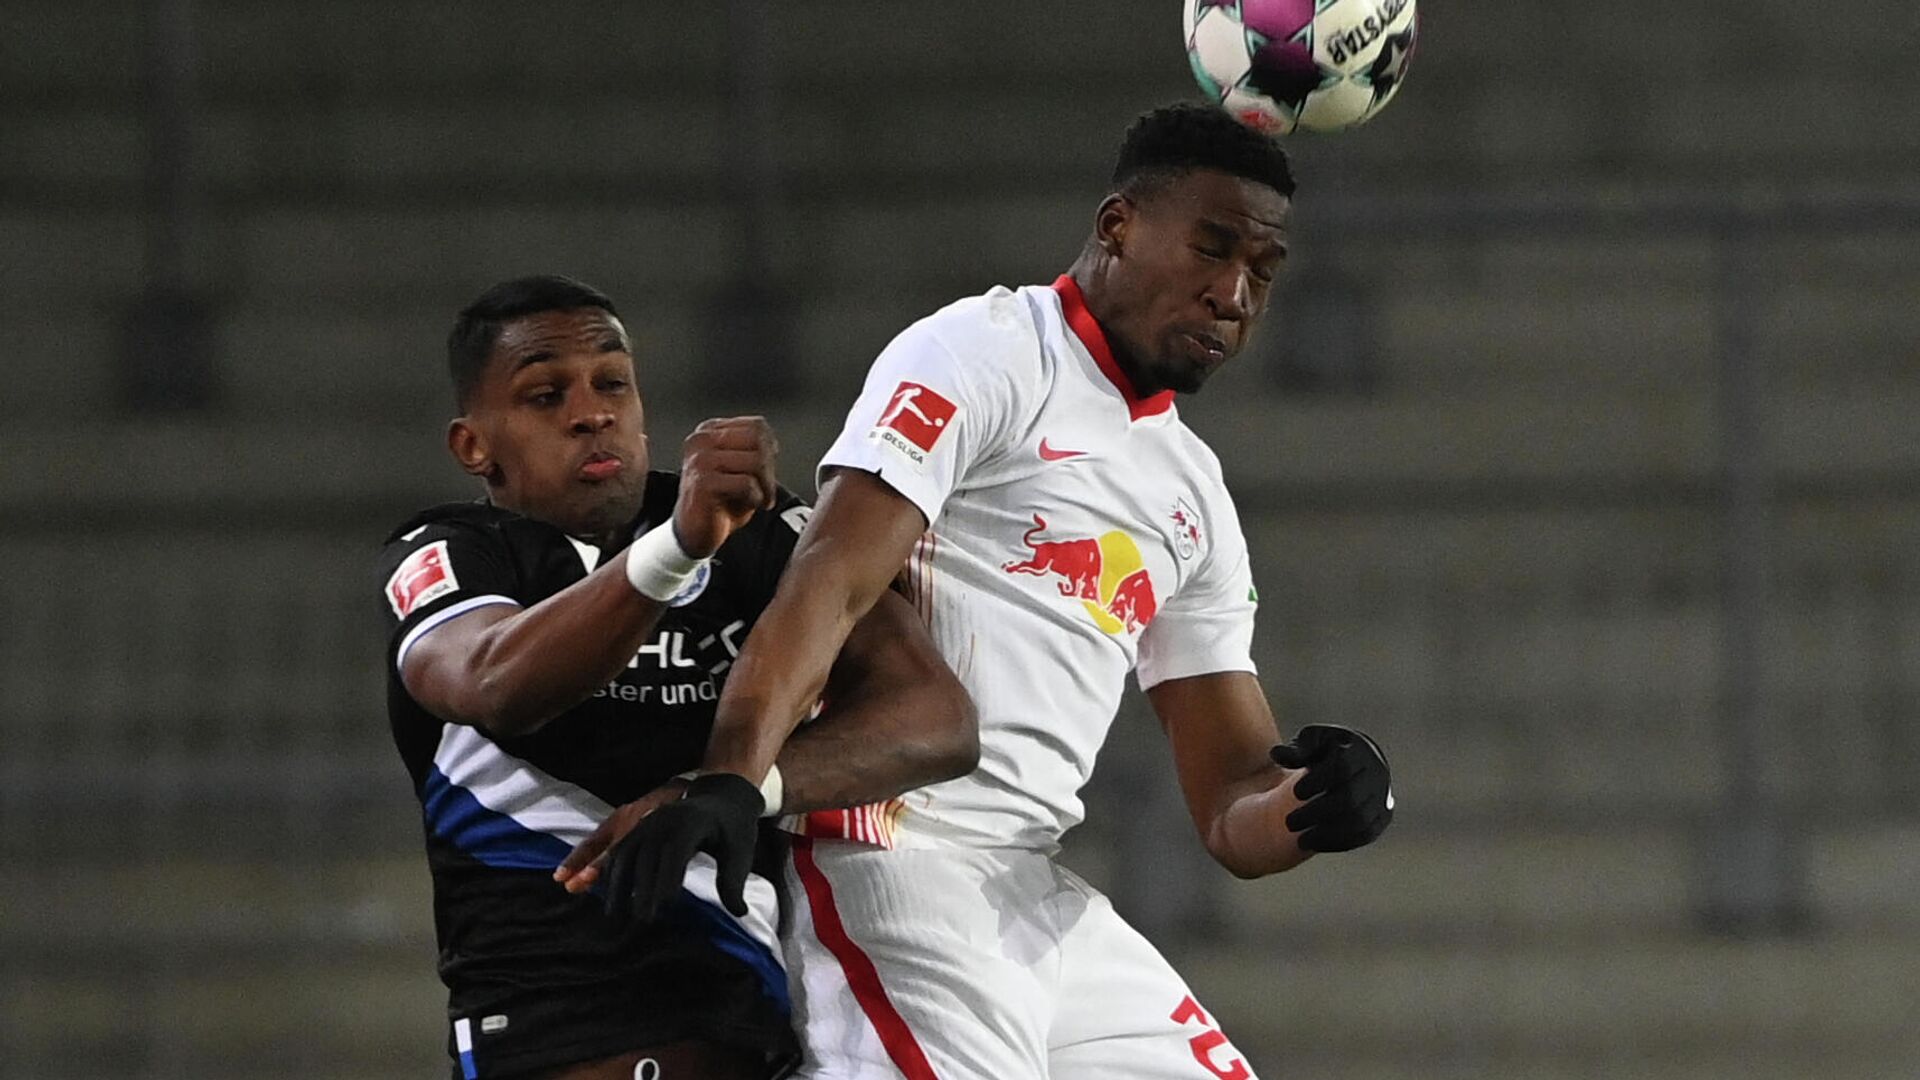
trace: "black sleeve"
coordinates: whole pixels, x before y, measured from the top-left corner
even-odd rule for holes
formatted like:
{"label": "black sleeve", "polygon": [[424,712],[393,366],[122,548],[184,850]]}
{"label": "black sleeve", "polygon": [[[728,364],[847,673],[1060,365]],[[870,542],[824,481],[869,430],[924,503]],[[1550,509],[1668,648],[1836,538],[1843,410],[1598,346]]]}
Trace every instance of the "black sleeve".
{"label": "black sleeve", "polygon": [[[758,512],[746,528],[723,548],[723,556],[739,568],[740,597],[756,614],[770,604],[781,576],[792,555],[812,508],[795,494],[783,487],[779,490],[774,510]],[[735,547],[737,541],[739,551],[726,550]]]}
{"label": "black sleeve", "polygon": [[519,577],[507,545],[497,529],[459,521],[440,521],[422,526],[390,540],[380,553],[379,572],[390,623],[388,660],[397,671],[402,652],[432,627],[475,608],[504,602],[519,605]]}

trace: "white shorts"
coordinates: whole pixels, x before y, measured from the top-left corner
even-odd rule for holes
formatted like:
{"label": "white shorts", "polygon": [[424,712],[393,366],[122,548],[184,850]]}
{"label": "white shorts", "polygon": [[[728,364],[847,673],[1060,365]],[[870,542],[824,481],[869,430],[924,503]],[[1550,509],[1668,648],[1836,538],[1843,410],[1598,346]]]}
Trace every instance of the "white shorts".
{"label": "white shorts", "polygon": [[1133,1080],[1251,1080],[1253,1073],[1159,952],[1119,917],[1103,895],[1041,853],[1015,850],[881,849],[841,841],[797,839],[787,870],[793,922],[784,942],[796,1023],[807,1055],[799,1076],[811,1080]]}

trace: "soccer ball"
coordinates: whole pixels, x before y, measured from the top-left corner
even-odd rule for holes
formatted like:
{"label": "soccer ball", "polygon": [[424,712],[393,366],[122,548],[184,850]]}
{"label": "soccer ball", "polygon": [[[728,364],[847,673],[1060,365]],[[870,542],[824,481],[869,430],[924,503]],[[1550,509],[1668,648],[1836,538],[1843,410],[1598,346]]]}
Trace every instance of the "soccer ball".
{"label": "soccer ball", "polygon": [[1275,136],[1299,129],[1330,133],[1357,125],[1374,116],[1397,92],[1414,49],[1417,20],[1414,0],[1185,0],[1184,32],[1189,60],[1196,79],[1209,96],[1248,126]]}

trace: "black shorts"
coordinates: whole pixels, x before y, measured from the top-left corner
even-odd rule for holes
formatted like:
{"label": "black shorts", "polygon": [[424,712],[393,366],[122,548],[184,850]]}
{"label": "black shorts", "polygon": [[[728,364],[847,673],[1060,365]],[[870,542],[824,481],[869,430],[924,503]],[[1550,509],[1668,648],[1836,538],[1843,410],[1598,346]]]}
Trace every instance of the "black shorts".
{"label": "black shorts", "polygon": [[738,971],[708,962],[684,973],[660,970],[646,980],[458,995],[467,1003],[451,1018],[448,1045],[454,1080],[509,1080],[629,1052],[686,1041],[702,1041],[754,1050],[766,1056],[768,1078],[784,1076],[798,1064],[799,1050],[785,1007],[768,994],[762,977],[741,964]]}

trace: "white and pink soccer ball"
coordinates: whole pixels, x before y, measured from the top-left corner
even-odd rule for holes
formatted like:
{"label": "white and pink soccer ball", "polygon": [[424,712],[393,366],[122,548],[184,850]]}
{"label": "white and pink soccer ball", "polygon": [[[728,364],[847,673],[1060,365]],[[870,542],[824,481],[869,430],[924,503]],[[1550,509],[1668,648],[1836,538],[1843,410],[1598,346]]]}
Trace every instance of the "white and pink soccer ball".
{"label": "white and pink soccer ball", "polygon": [[1363,123],[1383,108],[1398,90],[1414,49],[1417,21],[1415,0],[1185,0],[1184,27],[1190,64],[1203,92],[1247,125],[1276,136],[1300,129],[1330,133]]}

